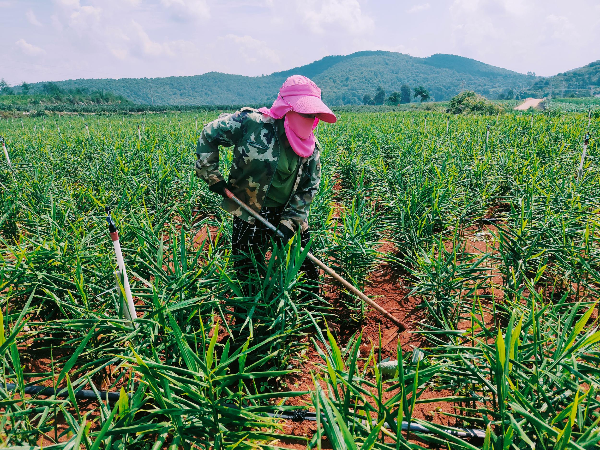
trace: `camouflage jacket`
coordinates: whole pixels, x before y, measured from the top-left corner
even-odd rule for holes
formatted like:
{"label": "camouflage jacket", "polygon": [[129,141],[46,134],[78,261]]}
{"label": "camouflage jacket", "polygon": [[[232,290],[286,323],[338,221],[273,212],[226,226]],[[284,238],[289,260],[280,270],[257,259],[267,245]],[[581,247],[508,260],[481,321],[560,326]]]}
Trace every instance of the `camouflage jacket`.
{"label": "camouflage jacket", "polygon": [[[217,119],[207,124],[203,130],[197,144],[195,170],[197,175],[211,185],[224,179],[219,170],[219,146],[234,146],[232,164],[229,176],[228,185],[233,194],[259,213],[263,205],[277,167],[282,145],[281,139],[286,139],[284,133],[277,133],[284,128],[279,127],[275,120],[251,108],[244,108],[236,113],[222,115]],[[303,230],[308,227],[307,220],[309,207],[318,190],[321,175],[320,150],[318,142],[312,156],[300,159],[300,165],[292,193],[283,212],[281,222],[290,229],[297,230],[300,226]],[[230,199],[223,199],[222,206],[225,210],[253,224],[255,219]]]}

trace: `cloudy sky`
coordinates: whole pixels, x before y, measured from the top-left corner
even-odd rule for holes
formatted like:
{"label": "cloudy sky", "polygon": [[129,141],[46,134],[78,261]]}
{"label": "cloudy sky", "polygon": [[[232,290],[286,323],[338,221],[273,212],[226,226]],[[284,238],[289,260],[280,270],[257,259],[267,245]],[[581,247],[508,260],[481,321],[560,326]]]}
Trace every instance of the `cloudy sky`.
{"label": "cloudy sky", "polygon": [[214,71],[256,76],[303,65],[332,54],[347,54],[362,50],[388,50],[423,57],[436,53],[456,54],[520,72],[534,71],[539,75],[553,75],[600,59],[600,0],[203,0],[0,0],[0,76],[11,84],[77,78],[155,77],[199,74]]}

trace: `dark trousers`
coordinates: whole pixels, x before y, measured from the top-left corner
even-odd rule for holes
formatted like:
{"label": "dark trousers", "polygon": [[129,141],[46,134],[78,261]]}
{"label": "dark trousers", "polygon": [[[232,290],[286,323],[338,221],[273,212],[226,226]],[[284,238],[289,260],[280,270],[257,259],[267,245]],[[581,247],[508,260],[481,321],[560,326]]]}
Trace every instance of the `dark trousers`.
{"label": "dark trousers", "polygon": [[[252,252],[257,262],[262,262],[265,254],[271,242],[272,231],[258,221],[253,224],[247,222],[235,216],[234,218],[232,237],[232,255],[235,260],[233,266],[237,274],[238,279],[242,284],[245,295],[249,295],[247,281],[249,277],[249,273],[254,267],[251,256]],[[318,293],[318,285],[319,271],[317,266],[307,258],[303,262],[301,268],[310,284],[314,286],[313,292]],[[284,207],[263,207],[260,215],[276,227],[277,227],[281,219]],[[301,233],[301,244],[304,248],[308,243],[310,239],[310,232],[308,229]]]}

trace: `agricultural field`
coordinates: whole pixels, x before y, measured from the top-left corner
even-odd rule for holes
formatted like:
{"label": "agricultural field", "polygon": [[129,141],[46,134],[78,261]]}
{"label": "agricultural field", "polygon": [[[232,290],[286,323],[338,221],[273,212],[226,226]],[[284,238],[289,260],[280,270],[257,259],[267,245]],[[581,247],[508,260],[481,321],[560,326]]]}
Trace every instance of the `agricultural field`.
{"label": "agricultural field", "polygon": [[592,98],[569,98],[553,99],[549,102],[548,109],[551,111],[556,111],[561,113],[570,112],[576,112],[592,114],[595,118],[600,117],[600,98],[596,97]]}
{"label": "agricultural field", "polygon": [[[582,112],[456,116],[434,111],[339,113],[338,124],[318,126],[324,176],[309,217],[314,238],[309,250],[409,326],[404,333],[324,275],[320,297],[306,295],[300,265],[304,255],[296,244],[273,251],[264,266],[259,261],[246,298],[229,261],[232,219],[219,208],[219,199],[194,175],[195,143],[203,124],[219,116],[217,111],[127,115],[53,115],[0,120],[0,128],[11,162],[0,156],[0,448],[89,449],[299,448],[370,449],[593,449],[600,443],[600,332],[598,326],[600,283],[600,164],[597,140],[600,117]],[[116,261],[106,221],[107,205],[115,219],[139,318],[133,323],[125,317],[121,278],[115,277]],[[592,135],[580,170],[584,135]],[[230,163],[231,151],[222,148],[222,168]]]}

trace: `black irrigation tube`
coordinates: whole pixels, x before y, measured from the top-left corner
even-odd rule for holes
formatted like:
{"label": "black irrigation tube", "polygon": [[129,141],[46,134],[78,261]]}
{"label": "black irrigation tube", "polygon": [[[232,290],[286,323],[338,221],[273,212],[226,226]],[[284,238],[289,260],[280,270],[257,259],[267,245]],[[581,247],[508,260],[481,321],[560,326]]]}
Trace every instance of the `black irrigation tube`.
{"label": "black irrigation tube", "polygon": [[[297,410],[291,412],[271,413],[267,413],[270,417],[286,419],[299,422],[304,421],[317,421],[316,413],[303,410]],[[464,438],[485,439],[485,430],[463,428],[459,430],[446,428],[442,428],[444,432],[456,437]],[[432,434],[433,432],[427,428],[419,424],[402,421],[402,431],[408,431],[428,434]],[[324,417],[322,416],[321,420],[324,421]]]}
{"label": "black irrigation tube", "polygon": [[[265,413],[270,417],[295,421],[295,422],[310,421],[317,421],[316,413],[303,410],[297,410],[289,412]],[[117,402],[121,396],[118,392],[96,391],[83,389],[74,392],[75,399],[91,399],[96,400],[99,395],[102,400],[107,400],[110,402]],[[47,396],[68,397],[68,392],[66,388],[57,391],[51,387],[32,385],[24,388],[24,394]],[[463,428],[459,430],[446,428],[442,428],[444,432],[459,438],[485,439],[485,430]],[[433,432],[427,428],[419,424],[402,421],[402,431],[408,431],[426,434],[432,434]],[[7,391],[13,391],[17,389],[16,385],[12,383],[7,383],[4,386]],[[227,404],[226,407],[244,409],[232,404]]]}
{"label": "black irrigation tube", "polygon": [[[68,390],[65,388],[58,390],[53,389],[55,388],[36,385],[24,387],[24,393],[31,395],[51,396],[62,397],[68,397]],[[81,390],[75,391],[75,399],[91,399],[96,400],[98,397],[96,391],[83,389]],[[120,394],[117,392],[97,391],[102,400],[107,400],[111,402],[115,402],[119,400]],[[4,386],[7,391],[12,391],[17,389],[16,385],[12,383],[8,383]]]}

